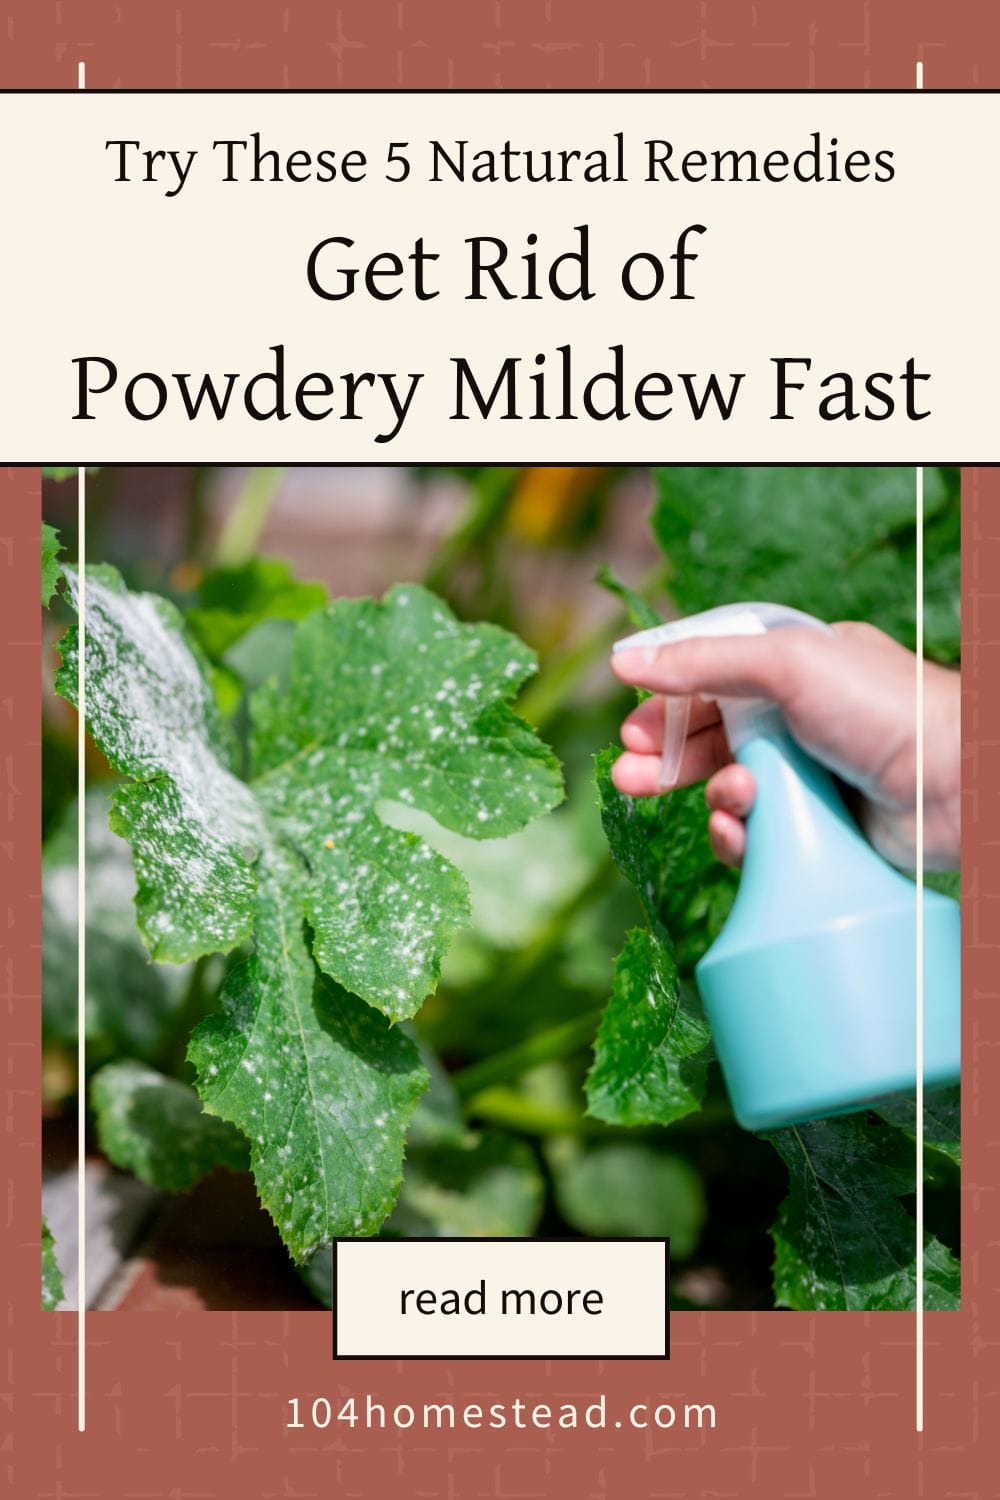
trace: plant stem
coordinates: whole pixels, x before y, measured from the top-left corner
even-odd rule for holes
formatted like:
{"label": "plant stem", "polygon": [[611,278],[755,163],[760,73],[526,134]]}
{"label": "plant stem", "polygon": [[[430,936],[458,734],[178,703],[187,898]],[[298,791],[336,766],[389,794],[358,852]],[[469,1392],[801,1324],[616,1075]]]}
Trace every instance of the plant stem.
{"label": "plant stem", "polygon": [[568,1134],[635,1139],[661,1136],[667,1130],[671,1135],[696,1133],[734,1123],[731,1108],[724,1100],[711,1100],[700,1110],[664,1126],[653,1122],[636,1126],[616,1125],[578,1113],[564,1106],[552,1106],[532,1100],[516,1090],[501,1084],[488,1087],[467,1100],[465,1106],[467,1116],[532,1135],[547,1136]]}
{"label": "plant stem", "polygon": [[[560,655],[545,663],[543,671],[521,695],[517,711],[536,728],[541,728],[557,715],[591,667],[609,652],[614,641],[622,632],[622,615],[616,614],[613,618],[602,622],[588,635]],[[663,568],[658,563],[639,583],[636,592],[643,597],[663,584]]]}
{"label": "plant stem", "polygon": [[600,1122],[587,1120],[579,1111],[563,1106],[552,1106],[532,1100],[516,1090],[502,1085],[496,1085],[473,1095],[466,1104],[466,1115],[528,1134],[544,1136],[563,1134],[591,1133],[607,1129]]}
{"label": "plant stem", "polygon": [[254,552],[280,486],[284,470],[278,467],[259,467],[250,471],[243,489],[223,527],[215,550],[214,565],[220,568],[231,568],[241,566],[249,560]]}
{"label": "plant stem", "polygon": [[517,708],[518,713],[537,729],[544,727],[560,710],[580,680],[593,665],[609,652],[614,641],[620,633],[620,622],[616,619],[604,623],[576,644],[547,664],[544,671],[526,688],[520,697]]}
{"label": "plant stem", "polygon": [[494,1084],[508,1081],[545,1062],[570,1056],[592,1038],[601,1013],[598,1008],[528,1038],[512,1047],[465,1068],[453,1075],[452,1082],[460,1098],[468,1099]]}

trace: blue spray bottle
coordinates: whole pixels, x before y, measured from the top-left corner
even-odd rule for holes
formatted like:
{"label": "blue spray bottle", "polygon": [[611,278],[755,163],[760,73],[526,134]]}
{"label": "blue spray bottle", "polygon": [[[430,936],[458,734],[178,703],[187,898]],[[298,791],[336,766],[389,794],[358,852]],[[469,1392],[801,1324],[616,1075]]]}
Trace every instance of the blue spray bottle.
{"label": "blue spray bottle", "polygon": [[[744,866],[735,902],[721,934],[696,966],[696,977],[736,1117],[747,1129],[760,1130],[857,1111],[890,1094],[914,1090],[916,1082],[916,886],[872,849],[847,810],[832,776],[791,738],[776,704],[728,697],[718,703],[733,756],[754,773],[758,795],[748,819]],[[960,914],[957,902],[926,888],[923,895],[923,1075],[927,1090],[958,1082],[960,1051]],[[646,630],[616,643],[615,651],[668,644],[695,637],[756,635],[791,626],[830,630],[810,615],[769,603],[730,605]],[[674,785],[687,732],[688,699],[668,700],[661,777],[664,788]]]}

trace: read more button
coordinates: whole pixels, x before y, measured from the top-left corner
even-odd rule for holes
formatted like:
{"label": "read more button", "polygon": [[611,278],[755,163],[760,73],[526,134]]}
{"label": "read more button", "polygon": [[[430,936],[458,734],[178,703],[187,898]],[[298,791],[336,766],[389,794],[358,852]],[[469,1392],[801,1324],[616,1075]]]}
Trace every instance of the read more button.
{"label": "read more button", "polygon": [[334,1244],[333,1351],[335,1358],[669,1358],[669,1243],[664,1240],[512,1240],[508,1239],[356,1240],[340,1240]]}

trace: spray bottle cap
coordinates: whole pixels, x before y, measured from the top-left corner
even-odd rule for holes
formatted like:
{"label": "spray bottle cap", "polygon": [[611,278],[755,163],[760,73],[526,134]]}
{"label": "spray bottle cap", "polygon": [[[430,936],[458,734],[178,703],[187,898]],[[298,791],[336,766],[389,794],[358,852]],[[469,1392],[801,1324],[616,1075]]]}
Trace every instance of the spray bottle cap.
{"label": "spray bottle cap", "polygon": [[[756,636],[784,628],[805,627],[832,633],[831,627],[813,616],[789,607],[763,602],[724,605],[638,632],[616,642],[614,652],[644,648],[654,648],[695,638]],[[749,740],[760,735],[778,732],[783,726],[781,714],[776,705],[765,700],[732,697],[719,700],[719,708],[733,754]],[[690,697],[671,697],[666,700],[663,748],[661,758],[659,784],[664,790],[676,784],[688,730],[690,711]]]}

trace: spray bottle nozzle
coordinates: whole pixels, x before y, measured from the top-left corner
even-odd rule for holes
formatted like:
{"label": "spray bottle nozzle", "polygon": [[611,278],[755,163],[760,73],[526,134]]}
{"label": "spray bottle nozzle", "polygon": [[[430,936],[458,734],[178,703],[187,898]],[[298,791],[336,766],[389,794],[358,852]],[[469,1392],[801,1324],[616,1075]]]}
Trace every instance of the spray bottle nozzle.
{"label": "spray bottle nozzle", "polygon": [[[686,639],[759,636],[774,630],[795,626],[830,631],[830,627],[812,616],[792,608],[765,602],[755,602],[720,606],[679,620],[664,623],[623,638],[614,644],[613,652],[676,644]],[[659,785],[665,791],[676,785],[690,720],[690,697],[668,696],[665,701],[663,745],[660,764]],[[730,698],[720,701],[720,710],[733,751],[754,735],[774,728],[779,717],[774,707],[759,700]]]}
{"label": "spray bottle nozzle", "polygon": [[658,782],[661,790],[669,790],[676,785],[687,737],[690,719],[691,700],[689,696],[666,697],[664,701],[664,730]]}

